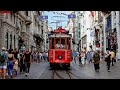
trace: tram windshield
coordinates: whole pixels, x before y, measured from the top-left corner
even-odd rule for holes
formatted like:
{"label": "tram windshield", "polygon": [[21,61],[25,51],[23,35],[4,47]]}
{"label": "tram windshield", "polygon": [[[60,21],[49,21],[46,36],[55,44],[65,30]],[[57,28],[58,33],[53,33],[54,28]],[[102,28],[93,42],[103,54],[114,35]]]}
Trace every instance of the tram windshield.
{"label": "tram windshield", "polygon": [[54,49],[70,49],[70,38],[54,38],[56,39],[52,38],[51,37],[51,41],[50,44],[51,42],[51,47],[49,48]]}

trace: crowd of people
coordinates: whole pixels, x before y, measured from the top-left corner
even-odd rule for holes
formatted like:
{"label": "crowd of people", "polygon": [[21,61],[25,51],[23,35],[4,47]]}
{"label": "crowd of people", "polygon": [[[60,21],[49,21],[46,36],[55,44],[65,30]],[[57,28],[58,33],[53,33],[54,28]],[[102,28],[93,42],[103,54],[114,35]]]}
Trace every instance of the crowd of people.
{"label": "crowd of people", "polygon": [[116,55],[114,51],[115,50],[110,49],[112,50],[108,50],[105,52],[100,52],[99,50],[93,51],[87,51],[87,52],[84,50],[83,50],[80,52],[73,51],[73,59],[75,64],[77,60],[78,62],[79,60],[79,65],[84,66],[85,66],[86,63],[91,64],[89,63],[94,63],[94,67],[96,72],[99,72],[100,66],[99,64],[101,64],[99,63],[105,61],[107,65],[106,64],[108,72],[110,72],[110,67],[111,65],[114,66],[114,64],[116,61]]}
{"label": "crowd of people", "polygon": [[12,78],[18,75],[18,70],[20,73],[20,74],[24,73],[26,77],[27,76],[29,75],[29,74],[31,63],[36,62],[36,63],[40,63],[42,61],[47,61],[48,55],[47,51],[41,52],[37,50],[38,51],[29,51],[29,50],[27,47],[26,50],[19,51],[18,49],[12,50],[14,49],[9,49],[9,50],[3,47],[0,51],[0,79]]}

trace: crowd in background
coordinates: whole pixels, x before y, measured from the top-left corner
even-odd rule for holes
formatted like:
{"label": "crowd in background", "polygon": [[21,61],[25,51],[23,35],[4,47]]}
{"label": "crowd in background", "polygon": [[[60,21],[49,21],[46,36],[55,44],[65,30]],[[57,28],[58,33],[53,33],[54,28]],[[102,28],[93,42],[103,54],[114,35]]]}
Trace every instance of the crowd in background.
{"label": "crowd in background", "polygon": [[108,50],[105,52],[101,51],[100,53],[100,50],[92,51],[94,50],[90,51],[87,51],[83,50],[80,52],[73,51],[73,60],[75,64],[78,60],[79,61],[79,65],[81,66],[85,66],[86,63],[91,64],[89,63],[94,63],[94,67],[96,72],[99,72],[100,66],[99,64],[101,64],[99,63],[104,61],[108,64],[106,65],[107,67],[108,72],[110,72],[110,67],[111,65],[114,66],[114,64],[116,61],[116,55],[114,51],[115,50],[110,49],[112,50]]}
{"label": "crowd in background", "polygon": [[24,73],[26,77],[27,76],[29,75],[30,67],[33,62],[40,63],[42,61],[48,61],[48,55],[47,51],[41,52],[39,50],[35,51],[28,51],[30,50],[26,48],[26,50],[21,50],[20,52],[17,48],[13,50],[14,49],[9,49],[9,50],[3,47],[0,51],[0,79],[12,78],[18,75],[18,70],[20,75],[21,74]]}

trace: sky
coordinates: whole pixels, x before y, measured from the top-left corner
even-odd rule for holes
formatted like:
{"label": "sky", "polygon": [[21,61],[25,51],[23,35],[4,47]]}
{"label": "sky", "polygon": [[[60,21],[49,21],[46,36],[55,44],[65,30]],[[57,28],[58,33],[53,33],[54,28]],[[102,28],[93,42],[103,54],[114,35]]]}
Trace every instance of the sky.
{"label": "sky", "polygon": [[[51,28],[56,29],[56,23],[54,22],[57,22],[59,20],[63,21],[60,23],[58,23],[58,26],[62,26],[64,29],[67,24],[68,18],[67,14],[68,15],[72,13],[72,11],[51,11],[47,12],[49,11],[44,11],[44,15],[47,15],[48,17],[48,23],[49,27],[53,27]],[[61,13],[62,13],[62,14],[61,15]],[[52,22],[52,23],[51,24],[51,22]]]}

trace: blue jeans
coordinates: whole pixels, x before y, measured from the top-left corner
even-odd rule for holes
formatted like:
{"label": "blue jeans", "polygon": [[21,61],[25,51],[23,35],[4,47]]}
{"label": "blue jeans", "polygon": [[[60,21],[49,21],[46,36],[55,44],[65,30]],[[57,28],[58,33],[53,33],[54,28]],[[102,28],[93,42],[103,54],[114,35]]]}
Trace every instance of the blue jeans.
{"label": "blue jeans", "polygon": [[12,75],[13,69],[13,65],[14,65],[12,60],[9,60],[8,63],[8,75]]}

